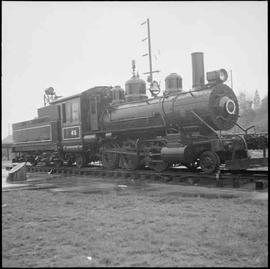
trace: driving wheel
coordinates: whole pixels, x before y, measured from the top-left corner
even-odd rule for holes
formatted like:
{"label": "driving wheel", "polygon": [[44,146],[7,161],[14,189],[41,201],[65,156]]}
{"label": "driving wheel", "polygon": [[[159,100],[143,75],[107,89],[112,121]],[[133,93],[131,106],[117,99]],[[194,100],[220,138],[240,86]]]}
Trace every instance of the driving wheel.
{"label": "driving wheel", "polygon": [[108,169],[114,169],[118,167],[119,165],[119,155],[118,153],[110,152],[119,148],[119,145],[115,142],[107,142],[103,147],[101,155],[102,155],[102,162],[104,167]]}
{"label": "driving wheel", "polygon": [[[121,159],[121,163],[122,167],[128,170],[135,170],[139,168],[140,168],[140,161],[137,155],[137,153],[135,141],[131,140],[128,140],[123,143],[123,149],[128,153],[126,154],[122,154]],[[128,154],[129,153],[131,154]]]}

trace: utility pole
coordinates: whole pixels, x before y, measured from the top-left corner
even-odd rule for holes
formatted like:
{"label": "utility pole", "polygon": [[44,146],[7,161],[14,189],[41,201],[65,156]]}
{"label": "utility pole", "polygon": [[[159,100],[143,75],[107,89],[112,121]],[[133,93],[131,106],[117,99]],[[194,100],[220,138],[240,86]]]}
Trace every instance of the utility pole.
{"label": "utility pole", "polygon": [[148,50],[149,58],[150,74],[150,84],[153,80],[152,69],[152,62],[151,49],[151,45],[150,30],[150,25],[149,18],[147,18],[147,22],[148,36]]}
{"label": "utility pole", "polygon": [[233,89],[233,81],[232,74],[232,70],[230,70],[231,84],[231,89]]}
{"label": "utility pole", "polygon": [[149,64],[150,72],[142,73],[145,74],[149,74],[149,76],[147,80],[148,82],[152,83],[153,81],[153,73],[159,72],[158,70],[154,71],[152,69],[152,61],[151,46],[150,29],[150,25],[149,18],[147,18],[147,20],[140,24],[143,25],[146,23],[147,23],[147,32],[148,34],[146,38],[142,39],[142,43],[143,42],[147,39],[148,39],[148,53],[142,55],[143,57],[148,55],[149,57]]}

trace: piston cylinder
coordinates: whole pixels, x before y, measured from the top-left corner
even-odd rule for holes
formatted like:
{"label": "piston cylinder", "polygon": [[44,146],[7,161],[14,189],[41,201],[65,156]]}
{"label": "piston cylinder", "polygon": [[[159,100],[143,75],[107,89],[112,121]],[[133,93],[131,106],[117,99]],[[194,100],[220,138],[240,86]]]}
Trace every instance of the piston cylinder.
{"label": "piston cylinder", "polygon": [[199,87],[205,84],[204,66],[203,53],[201,52],[196,52],[191,54],[192,58],[192,74],[193,88]]}
{"label": "piston cylinder", "polygon": [[177,163],[185,160],[185,151],[187,147],[188,146],[185,146],[183,147],[172,148],[164,147],[161,149],[161,156],[162,160],[163,160],[168,163]]}

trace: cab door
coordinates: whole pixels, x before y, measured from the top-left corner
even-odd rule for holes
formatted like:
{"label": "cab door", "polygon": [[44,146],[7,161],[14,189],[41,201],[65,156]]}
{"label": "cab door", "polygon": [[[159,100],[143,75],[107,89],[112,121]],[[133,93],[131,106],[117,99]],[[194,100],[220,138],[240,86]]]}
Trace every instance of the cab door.
{"label": "cab door", "polygon": [[90,114],[90,121],[91,131],[95,131],[99,129],[98,126],[98,106],[97,97],[95,96],[90,96],[89,98]]}
{"label": "cab door", "polygon": [[62,115],[61,110],[61,105],[57,105],[58,115],[58,119],[59,119],[57,127],[58,129],[57,128],[58,132],[58,141],[61,141],[62,139],[61,130],[62,120],[61,113]]}
{"label": "cab door", "polygon": [[76,142],[76,140],[81,139],[81,128],[80,107],[80,98],[75,98],[69,100],[64,103],[61,104],[62,112],[61,118],[62,126],[62,141],[70,143],[71,142]]}

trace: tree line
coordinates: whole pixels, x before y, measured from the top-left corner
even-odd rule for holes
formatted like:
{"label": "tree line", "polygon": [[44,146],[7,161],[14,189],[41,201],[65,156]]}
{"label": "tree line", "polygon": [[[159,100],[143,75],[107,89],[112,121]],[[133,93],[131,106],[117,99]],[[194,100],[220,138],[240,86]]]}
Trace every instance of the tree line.
{"label": "tree line", "polygon": [[[245,129],[249,127],[254,126],[253,131],[252,129],[248,132],[254,132],[258,133],[263,132],[268,132],[268,95],[266,96],[261,100],[258,90],[256,90],[254,96],[253,100],[247,97],[245,93],[241,91],[238,97],[239,107],[240,113],[239,111],[240,116],[238,120],[238,124],[245,128]],[[234,132],[238,132],[240,131],[238,127],[234,127],[232,131]]]}

